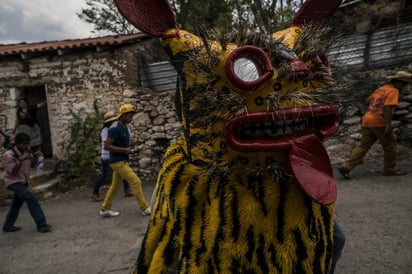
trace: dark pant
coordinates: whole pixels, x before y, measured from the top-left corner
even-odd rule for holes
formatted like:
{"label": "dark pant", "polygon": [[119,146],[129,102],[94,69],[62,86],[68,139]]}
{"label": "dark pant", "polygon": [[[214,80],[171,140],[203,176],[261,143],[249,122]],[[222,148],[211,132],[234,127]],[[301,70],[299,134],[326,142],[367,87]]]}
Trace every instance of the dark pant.
{"label": "dark pant", "polygon": [[336,220],[334,220],[334,225],[333,242],[333,246],[332,263],[331,274],[333,274],[338,260],[340,259],[345,242],[345,236],[340,226]]}
{"label": "dark pant", "polygon": [[[102,158],[101,163],[101,173],[94,185],[93,192],[97,193],[98,194],[101,186],[107,177],[111,174],[110,161],[108,160],[103,160]],[[123,184],[124,190],[126,191],[130,189],[129,183],[125,180],[124,179]]]}
{"label": "dark pant", "polygon": [[9,186],[8,189],[13,190],[14,194],[13,200],[5,221],[3,227],[8,228],[14,226],[19,214],[20,209],[24,202],[26,202],[28,208],[30,213],[38,228],[46,224],[47,224],[45,216],[41,207],[35,196],[28,189],[28,184],[16,183]]}
{"label": "dark pant", "polygon": [[350,157],[342,165],[347,171],[351,171],[354,167],[360,164],[369,150],[376,141],[380,141],[379,142],[383,149],[384,155],[384,172],[391,173],[396,172],[396,136],[392,133],[385,135],[385,127],[378,127],[374,128],[368,127],[362,127],[361,130],[362,137],[361,138],[361,143],[351,153]]}

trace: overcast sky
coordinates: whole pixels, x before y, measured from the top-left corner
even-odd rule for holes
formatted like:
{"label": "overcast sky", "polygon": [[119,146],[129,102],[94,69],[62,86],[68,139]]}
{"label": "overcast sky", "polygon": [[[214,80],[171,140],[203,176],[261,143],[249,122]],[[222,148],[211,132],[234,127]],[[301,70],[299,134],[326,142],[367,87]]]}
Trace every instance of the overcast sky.
{"label": "overcast sky", "polygon": [[82,7],[86,7],[85,0],[0,0],[0,44],[5,44],[25,42],[36,42],[60,40],[85,38],[96,36],[91,33],[93,27],[79,18],[75,13],[80,13]]}

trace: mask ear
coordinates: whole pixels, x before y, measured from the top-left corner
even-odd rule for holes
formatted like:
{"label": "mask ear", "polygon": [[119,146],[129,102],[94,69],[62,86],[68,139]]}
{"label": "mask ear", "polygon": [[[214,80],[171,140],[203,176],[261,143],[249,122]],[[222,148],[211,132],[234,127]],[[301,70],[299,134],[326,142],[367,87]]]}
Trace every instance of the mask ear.
{"label": "mask ear", "polygon": [[119,11],[130,23],[143,32],[149,35],[157,37],[161,37],[164,32],[169,29],[176,28],[176,22],[174,14],[167,0],[114,0],[115,3]]}
{"label": "mask ear", "polygon": [[312,22],[320,21],[328,18],[334,14],[338,9],[342,1],[343,0],[307,0],[296,13],[292,21],[292,25],[303,25]]}

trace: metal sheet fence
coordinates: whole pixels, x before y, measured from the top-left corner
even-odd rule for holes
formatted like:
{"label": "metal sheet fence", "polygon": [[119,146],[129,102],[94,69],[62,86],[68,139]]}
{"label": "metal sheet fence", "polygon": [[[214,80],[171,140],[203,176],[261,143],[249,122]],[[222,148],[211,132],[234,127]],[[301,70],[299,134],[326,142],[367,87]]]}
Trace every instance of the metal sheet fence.
{"label": "metal sheet fence", "polygon": [[366,43],[368,38],[366,34],[360,35],[353,35],[345,37],[340,40],[333,46],[331,48],[328,54],[332,64],[342,66],[348,69],[377,68],[398,66],[408,64],[412,61],[412,24],[405,24],[401,25],[390,27],[380,29],[373,33],[370,39],[370,48],[368,53],[365,52]]}

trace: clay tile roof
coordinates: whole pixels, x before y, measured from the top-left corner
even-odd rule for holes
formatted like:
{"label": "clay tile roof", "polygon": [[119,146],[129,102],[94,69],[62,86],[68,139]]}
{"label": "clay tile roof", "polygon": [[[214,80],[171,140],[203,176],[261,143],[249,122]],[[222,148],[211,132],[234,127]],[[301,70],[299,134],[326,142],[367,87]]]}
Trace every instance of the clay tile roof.
{"label": "clay tile roof", "polygon": [[110,46],[126,44],[150,37],[145,34],[141,33],[136,34],[124,35],[108,36],[95,38],[91,38],[71,40],[53,41],[49,41],[30,43],[8,44],[0,44],[0,57],[3,56],[24,54],[31,53],[39,53],[51,51],[83,48],[101,46]]}

